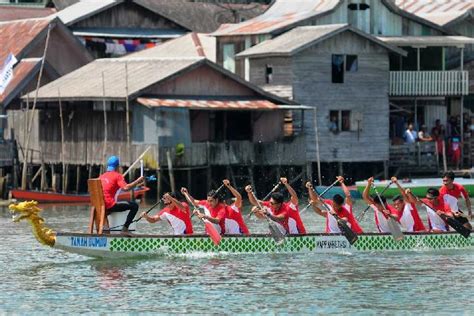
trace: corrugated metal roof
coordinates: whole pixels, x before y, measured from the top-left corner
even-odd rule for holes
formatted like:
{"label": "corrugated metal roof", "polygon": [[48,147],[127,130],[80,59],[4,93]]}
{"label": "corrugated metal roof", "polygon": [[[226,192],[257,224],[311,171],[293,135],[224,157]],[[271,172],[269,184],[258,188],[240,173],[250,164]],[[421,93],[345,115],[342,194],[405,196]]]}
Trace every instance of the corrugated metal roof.
{"label": "corrugated metal roof", "polygon": [[422,47],[435,46],[446,46],[463,47],[467,44],[474,44],[474,38],[467,37],[461,36],[404,36],[402,37],[377,37],[382,41],[393,45],[400,46],[418,46]]}
{"label": "corrugated metal roof", "polygon": [[60,18],[64,24],[69,25],[100,12],[110,7],[113,7],[119,3],[114,0],[82,0],[60,11],[54,15]]}
{"label": "corrugated metal roof", "polygon": [[[128,71],[128,97],[183,70],[203,60],[203,59],[190,58],[186,59],[168,58],[155,59],[145,58],[110,58],[96,60],[42,87],[38,91],[38,100],[58,100],[58,88],[63,100],[103,100],[102,73],[104,73],[105,89],[105,99],[119,100],[127,97],[126,90],[126,76],[125,65],[127,65]],[[32,92],[29,97],[33,97]]]}
{"label": "corrugated metal roof", "polygon": [[50,18],[43,18],[41,19],[29,19],[4,22],[0,22],[0,65],[5,60],[9,53],[13,54],[19,59],[21,58],[20,53],[44,30],[45,30],[50,22]]}
{"label": "corrugated metal roof", "polygon": [[190,33],[188,34],[173,40],[168,41],[154,47],[123,57],[124,58],[132,57],[130,58],[143,57],[149,58],[186,57],[205,57],[214,62],[216,61],[216,37],[211,36],[200,33]]}
{"label": "corrugated metal roof", "polygon": [[183,99],[161,98],[138,98],[136,102],[149,107],[168,107],[183,108],[205,110],[273,110],[279,108],[276,104],[267,100],[237,100],[215,99]]}
{"label": "corrugated metal roof", "polygon": [[181,36],[185,34],[186,32],[180,30],[172,29],[157,29],[135,28],[100,28],[96,27],[92,28],[84,28],[73,28],[73,34],[77,36],[94,36],[98,37],[121,38],[138,38],[165,39],[176,38]]}
{"label": "corrugated metal roof", "polygon": [[268,34],[281,28],[300,22],[309,18],[313,18],[334,9],[340,2],[340,0],[276,0],[276,2],[264,13],[252,19],[236,24],[224,24],[212,34],[216,36],[239,35],[264,34]]}
{"label": "corrugated metal roof", "polygon": [[6,106],[9,102],[12,97],[12,94],[16,95],[15,91],[17,87],[21,86],[23,80],[34,72],[36,72],[40,63],[41,59],[37,58],[32,58],[30,59],[24,59],[19,62],[14,68],[13,73],[13,77],[11,81],[8,85],[5,90],[0,96],[0,103]]}
{"label": "corrugated metal roof", "polygon": [[474,11],[474,1],[470,0],[435,0],[437,1],[429,0],[395,0],[396,5],[402,9],[438,25],[444,26],[466,14],[469,10]]}
{"label": "corrugated metal roof", "polygon": [[265,41],[242,52],[237,55],[239,57],[276,56],[290,56],[308,47],[345,31],[350,31],[359,35],[389,50],[405,55],[404,51],[394,46],[388,45],[369,34],[363,32],[346,24],[330,24],[332,25],[310,26],[304,26],[295,28],[273,39]]}
{"label": "corrugated metal roof", "polygon": [[35,18],[39,18],[48,16],[55,13],[57,11],[53,8],[20,7],[12,6],[0,6],[0,21],[9,21],[22,19]]}

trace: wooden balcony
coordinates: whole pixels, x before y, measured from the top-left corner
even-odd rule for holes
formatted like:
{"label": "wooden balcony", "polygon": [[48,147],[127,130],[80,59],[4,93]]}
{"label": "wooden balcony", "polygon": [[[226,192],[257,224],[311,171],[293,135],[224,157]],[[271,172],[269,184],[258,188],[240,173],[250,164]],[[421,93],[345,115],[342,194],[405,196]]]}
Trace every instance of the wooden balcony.
{"label": "wooden balcony", "polygon": [[409,171],[414,173],[419,172],[436,172],[440,169],[438,156],[436,151],[435,142],[420,142],[420,143],[397,145],[390,145],[390,156],[389,167],[401,168],[405,171]]}
{"label": "wooden balcony", "polygon": [[467,95],[469,92],[469,78],[468,71],[390,71],[390,88],[389,92],[390,96],[456,96]]}

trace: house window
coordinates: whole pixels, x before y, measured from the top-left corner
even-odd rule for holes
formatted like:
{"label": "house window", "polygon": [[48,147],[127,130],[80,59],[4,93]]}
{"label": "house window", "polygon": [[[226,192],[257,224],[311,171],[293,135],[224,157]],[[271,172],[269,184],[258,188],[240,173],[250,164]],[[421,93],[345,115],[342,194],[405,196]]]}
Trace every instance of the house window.
{"label": "house window", "polygon": [[344,83],[344,55],[337,55],[333,54],[332,57],[332,83]]}
{"label": "house window", "polygon": [[233,43],[229,44],[224,44],[223,47],[223,67],[228,70],[235,73],[235,48]]}
{"label": "house window", "polygon": [[335,134],[339,133],[341,131],[351,131],[351,111],[349,110],[331,110],[329,114],[329,131],[333,132]]}
{"label": "house window", "polygon": [[265,82],[268,84],[272,82],[273,76],[273,69],[272,65],[267,64],[265,68]]}
{"label": "house window", "polygon": [[358,68],[358,59],[357,55],[346,55],[346,71],[349,72],[357,72]]}
{"label": "house window", "polygon": [[370,34],[370,6],[365,3],[349,3],[347,12],[348,16],[347,19],[349,24],[354,26]]}

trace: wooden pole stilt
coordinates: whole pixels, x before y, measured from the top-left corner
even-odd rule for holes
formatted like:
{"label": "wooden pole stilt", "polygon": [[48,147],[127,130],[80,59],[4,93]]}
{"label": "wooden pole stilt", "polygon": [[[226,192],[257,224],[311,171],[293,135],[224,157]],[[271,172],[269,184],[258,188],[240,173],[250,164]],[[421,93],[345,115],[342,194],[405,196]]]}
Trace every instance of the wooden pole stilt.
{"label": "wooden pole stilt", "polygon": [[62,173],[62,193],[66,192],[67,185],[66,181],[67,175],[66,165],[65,158],[65,145],[64,128],[64,124],[62,107],[61,96],[59,88],[58,89],[58,97],[59,107],[60,121],[61,141],[61,151]]}
{"label": "wooden pole stilt", "polygon": [[[129,155],[128,160],[129,158],[129,163],[131,164],[133,159],[132,156],[131,144],[130,135],[130,116],[129,109],[130,111],[129,104],[129,97],[128,92],[129,94],[128,85],[128,62],[125,62],[125,92],[126,96],[125,100],[126,110],[126,132],[127,146]],[[131,179],[130,175],[129,177],[129,181]]]}
{"label": "wooden pole stilt", "polygon": [[80,187],[80,181],[81,169],[80,165],[77,165],[76,168],[76,187],[75,192],[78,193],[79,193]]}
{"label": "wooden pole stilt", "polygon": [[107,160],[107,148],[108,134],[107,113],[106,109],[105,92],[105,83],[104,72],[102,72],[102,85],[103,105],[103,112],[104,126],[103,131],[104,129],[104,137],[103,150],[102,154],[103,162],[101,165],[101,174],[103,173],[103,169]]}
{"label": "wooden pole stilt", "polygon": [[173,170],[171,155],[169,150],[166,151],[168,169],[170,181],[171,189],[172,192],[176,192],[175,181]]}

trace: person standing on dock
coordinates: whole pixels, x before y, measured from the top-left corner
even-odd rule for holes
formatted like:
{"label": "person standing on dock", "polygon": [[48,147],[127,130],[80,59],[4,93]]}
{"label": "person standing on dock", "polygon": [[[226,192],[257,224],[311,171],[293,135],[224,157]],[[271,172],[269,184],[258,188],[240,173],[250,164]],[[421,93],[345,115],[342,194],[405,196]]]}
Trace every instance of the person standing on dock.
{"label": "person standing on dock", "polygon": [[470,219],[472,219],[471,201],[467,192],[464,187],[460,184],[454,182],[455,177],[454,172],[450,171],[444,174],[442,180],[443,184],[439,191],[441,197],[443,198],[444,202],[448,204],[452,211],[457,212],[461,212],[458,204],[458,200],[462,195],[465,200],[466,206]]}
{"label": "person standing on dock", "polygon": [[386,199],[382,194],[379,199],[378,195],[369,196],[370,189],[374,181],[374,177],[370,177],[367,181],[367,185],[363,192],[362,196],[364,201],[374,210],[374,216],[377,229],[380,233],[389,233],[391,232],[389,228],[388,221],[389,216],[398,221],[398,212],[395,208],[390,205],[386,204]]}
{"label": "person standing on dock", "polygon": [[332,200],[327,199],[323,200],[319,197],[315,191],[311,182],[307,182],[305,186],[308,190],[311,205],[316,213],[321,216],[326,218],[326,224],[325,233],[341,233],[341,230],[336,219],[335,215],[348,224],[353,232],[357,234],[362,234],[363,232],[359,224],[351,212],[344,206],[345,202],[343,197],[341,195],[337,194],[334,195]]}
{"label": "person standing on dock", "polygon": [[[420,217],[417,209],[416,204],[411,201],[406,191],[402,187],[399,183],[397,177],[392,177],[391,180],[398,188],[401,193],[393,198],[393,204],[395,208],[398,212],[398,220],[404,231],[409,232],[416,232],[427,231]],[[408,188],[408,192],[410,192]]]}
{"label": "person standing on dock", "polygon": [[299,201],[297,194],[288,182],[287,178],[284,177],[280,178],[281,185],[282,183],[288,191],[290,195],[290,201],[286,202],[288,207],[289,213],[288,226],[289,230],[289,234],[306,234],[306,230],[300,216],[298,207]]}
{"label": "person standing on dock", "polygon": [[247,192],[250,203],[253,205],[252,212],[259,218],[263,218],[268,217],[272,221],[274,221],[279,230],[284,234],[289,234],[289,228],[288,224],[289,216],[289,203],[284,202],[284,197],[281,193],[277,192],[272,193],[269,201],[263,201],[257,200],[252,192],[252,188],[249,184],[245,187],[245,191]]}
{"label": "person standing on dock", "polygon": [[242,204],[242,197],[240,193],[231,185],[229,179],[224,179],[223,182],[224,186],[231,192],[235,199],[233,202],[226,206],[225,230],[225,234],[238,235],[244,234],[245,235],[249,235],[250,233],[245,223],[241,212]]}
{"label": "person standing on dock", "polygon": [[181,193],[185,196],[188,201],[193,201],[195,205],[197,205],[204,210],[204,213],[197,209],[193,211],[199,218],[207,220],[212,223],[221,236],[225,233],[225,229],[226,207],[218,193],[214,189],[208,192],[206,200],[197,200],[192,197],[188,191],[186,187],[181,188]]}
{"label": "person standing on dock", "polygon": [[162,220],[167,220],[171,226],[175,235],[189,235],[193,234],[193,228],[190,216],[189,206],[185,202],[181,202],[177,200],[175,193],[171,192],[163,194],[162,200],[165,206],[160,212],[153,216],[149,216],[145,211],[140,215],[150,223],[154,223]]}
{"label": "person standing on dock", "polygon": [[137,203],[133,201],[121,201],[117,202],[115,199],[116,194],[119,189],[127,191],[143,184],[144,180],[144,176],[141,176],[131,183],[127,184],[122,174],[117,171],[119,164],[119,158],[116,156],[110,156],[107,162],[107,171],[98,177],[101,181],[104,196],[104,200],[106,212],[106,216],[110,215],[111,213],[129,211],[125,222],[122,229],[122,233],[126,234],[130,234],[128,229],[134,218],[137,212],[139,207]]}

